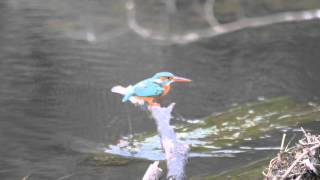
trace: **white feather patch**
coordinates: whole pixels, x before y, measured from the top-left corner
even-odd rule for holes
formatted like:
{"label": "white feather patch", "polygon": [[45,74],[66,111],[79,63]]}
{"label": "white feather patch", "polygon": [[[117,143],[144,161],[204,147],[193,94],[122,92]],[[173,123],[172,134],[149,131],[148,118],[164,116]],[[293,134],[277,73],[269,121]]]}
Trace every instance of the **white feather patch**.
{"label": "white feather patch", "polygon": [[[128,91],[131,87],[132,89],[132,85],[127,86],[129,87],[125,87],[118,85],[116,87],[115,85],[112,89],[111,87],[111,92],[116,93],[123,95],[125,95]],[[142,104],[144,104],[144,100],[140,99],[136,97],[133,96],[129,98],[130,102],[134,104],[144,105]]]}
{"label": "white feather patch", "polygon": [[130,102],[132,102],[134,104],[143,105],[144,104],[144,100],[136,98],[136,97],[133,96],[129,98]]}
{"label": "white feather patch", "polygon": [[133,87],[131,85],[126,88],[122,86],[118,85],[116,86],[114,86],[111,90],[111,92],[121,94],[123,95],[127,93],[126,92],[129,90],[127,89]]}

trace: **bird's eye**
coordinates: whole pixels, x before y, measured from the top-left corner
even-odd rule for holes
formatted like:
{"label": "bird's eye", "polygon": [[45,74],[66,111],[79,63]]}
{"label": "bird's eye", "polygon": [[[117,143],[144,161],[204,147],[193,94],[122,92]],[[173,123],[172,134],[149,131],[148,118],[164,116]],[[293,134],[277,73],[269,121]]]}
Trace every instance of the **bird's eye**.
{"label": "bird's eye", "polygon": [[167,77],[168,80],[171,80],[173,78],[171,77]]}

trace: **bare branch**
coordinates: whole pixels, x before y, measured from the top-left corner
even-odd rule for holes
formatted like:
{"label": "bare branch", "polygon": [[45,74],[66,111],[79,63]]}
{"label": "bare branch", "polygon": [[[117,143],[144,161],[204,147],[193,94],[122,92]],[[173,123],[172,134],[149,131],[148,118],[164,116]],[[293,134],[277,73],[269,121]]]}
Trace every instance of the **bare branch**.
{"label": "bare branch", "polygon": [[142,179],[143,180],[157,180],[161,177],[162,173],[162,169],[158,167],[159,163],[159,161],[155,161],[154,163],[150,164],[145,174]]}

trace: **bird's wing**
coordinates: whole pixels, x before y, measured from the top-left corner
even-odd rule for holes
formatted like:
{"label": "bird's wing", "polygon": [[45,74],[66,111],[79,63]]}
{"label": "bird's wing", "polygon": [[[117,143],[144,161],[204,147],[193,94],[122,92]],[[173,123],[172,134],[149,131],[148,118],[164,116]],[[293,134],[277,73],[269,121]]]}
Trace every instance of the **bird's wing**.
{"label": "bird's wing", "polygon": [[158,84],[151,80],[146,80],[139,83],[134,86],[134,95],[139,96],[148,97],[157,96],[161,95],[164,89]]}

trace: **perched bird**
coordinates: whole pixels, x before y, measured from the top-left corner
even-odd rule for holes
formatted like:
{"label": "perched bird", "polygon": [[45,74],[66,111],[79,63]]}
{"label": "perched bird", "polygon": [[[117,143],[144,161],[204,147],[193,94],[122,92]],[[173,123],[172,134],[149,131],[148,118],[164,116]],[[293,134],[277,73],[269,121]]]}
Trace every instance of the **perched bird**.
{"label": "perched bird", "polygon": [[169,72],[158,72],[160,73],[156,73],[153,77],[143,80],[132,86],[133,85],[127,86],[129,87],[116,86],[111,89],[112,92],[121,94],[123,95],[122,102],[127,102],[128,100],[132,102],[134,104],[138,104],[143,105],[146,101],[149,107],[155,106],[159,106],[161,105],[157,103],[154,101],[161,97],[166,95],[170,90],[170,87],[171,83],[176,82],[191,82],[191,80],[186,78],[176,76],[173,74]]}

